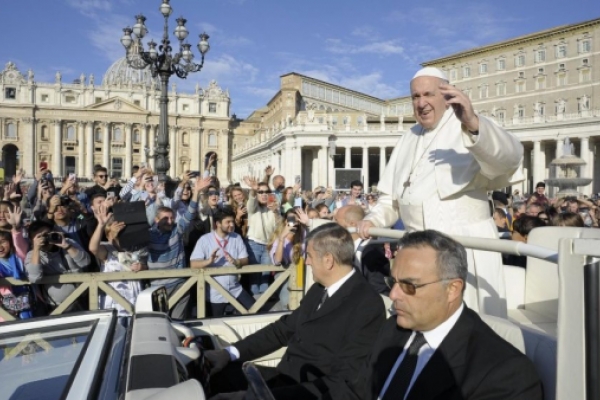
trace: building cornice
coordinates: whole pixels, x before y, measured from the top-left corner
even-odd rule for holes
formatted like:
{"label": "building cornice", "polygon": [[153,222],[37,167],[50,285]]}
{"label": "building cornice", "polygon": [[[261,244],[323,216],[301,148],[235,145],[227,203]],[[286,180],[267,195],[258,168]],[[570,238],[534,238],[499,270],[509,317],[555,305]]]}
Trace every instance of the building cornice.
{"label": "building cornice", "polygon": [[600,18],[599,18],[579,23],[561,26],[534,33],[521,36],[504,41],[460,52],[444,57],[424,62],[421,65],[425,67],[435,65],[446,63],[468,57],[497,50],[547,38],[551,36],[567,33],[600,24]]}

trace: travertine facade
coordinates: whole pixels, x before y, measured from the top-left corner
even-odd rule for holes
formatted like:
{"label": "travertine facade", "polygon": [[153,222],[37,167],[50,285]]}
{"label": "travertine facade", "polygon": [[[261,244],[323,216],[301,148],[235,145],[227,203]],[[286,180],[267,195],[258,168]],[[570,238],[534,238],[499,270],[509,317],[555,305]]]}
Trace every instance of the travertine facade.
{"label": "travertine facade", "polygon": [[[152,163],[148,155],[153,155],[159,120],[159,86],[147,70],[135,70],[127,66],[125,59],[120,59],[108,69],[101,83],[96,83],[93,74],[86,78],[83,74],[73,83],[64,83],[60,72],[56,72],[55,83],[35,82],[33,70],[23,75],[11,61],[0,74],[0,130],[3,163],[7,177],[13,174],[17,167],[23,167],[29,176],[38,168],[40,162],[46,161],[57,178],[73,172],[83,177],[92,177],[94,165],[99,164],[107,167],[111,175],[126,177],[131,175],[132,166],[145,162]],[[195,93],[179,93],[176,88],[177,79],[173,78],[169,92],[170,176],[180,175],[184,170],[199,170],[206,155],[215,151],[218,155],[217,175],[222,180],[229,178],[230,123],[230,100],[228,92],[223,90],[213,81],[204,90],[197,86]]]}
{"label": "travertine facade", "polygon": [[[559,27],[425,62],[423,66],[435,66],[447,72],[451,82],[469,95],[480,114],[489,116],[518,136],[525,146],[524,168],[527,179],[521,186],[522,192],[531,192],[535,183],[549,177],[549,163],[561,153],[562,143],[567,136],[575,145],[575,153],[588,162],[583,172],[594,179],[591,184],[581,189],[583,193],[600,192],[600,157],[595,157],[600,140],[600,18],[586,22]],[[375,184],[379,177],[373,173],[374,165],[379,164],[378,173],[382,170],[391,149],[412,118],[412,104],[409,96],[386,100],[379,99],[293,73],[281,77],[281,89],[266,106],[258,110],[235,130],[232,164],[233,179],[238,181],[241,176],[254,173],[265,165],[274,164],[288,178],[302,174],[304,185],[313,186],[330,182],[333,175],[331,158],[327,156],[329,142],[335,142],[337,156],[332,157],[337,167],[346,167],[353,158],[348,151],[364,153],[363,161],[351,164],[362,168],[368,184]],[[310,179],[303,175],[310,171]],[[336,162],[343,153],[342,162]]]}

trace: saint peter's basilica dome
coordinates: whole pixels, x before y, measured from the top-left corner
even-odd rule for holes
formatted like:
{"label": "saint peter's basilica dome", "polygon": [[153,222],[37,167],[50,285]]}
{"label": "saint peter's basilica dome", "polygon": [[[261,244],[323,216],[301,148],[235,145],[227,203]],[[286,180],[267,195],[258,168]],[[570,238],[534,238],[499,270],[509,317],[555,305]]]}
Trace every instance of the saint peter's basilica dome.
{"label": "saint peter's basilica dome", "polygon": [[125,57],[123,57],[112,64],[107,70],[104,76],[102,84],[105,86],[128,86],[131,82],[131,86],[142,85],[140,86],[155,87],[155,79],[153,78],[149,67],[139,70],[129,66]]}

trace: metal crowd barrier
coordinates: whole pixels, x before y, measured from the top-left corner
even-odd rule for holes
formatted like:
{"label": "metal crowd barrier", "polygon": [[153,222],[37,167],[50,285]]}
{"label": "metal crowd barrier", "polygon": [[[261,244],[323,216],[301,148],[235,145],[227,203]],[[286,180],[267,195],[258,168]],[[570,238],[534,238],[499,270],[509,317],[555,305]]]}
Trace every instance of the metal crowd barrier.
{"label": "metal crowd barrier", "polygon": [[[251,265],[240,268],[228,267],[197,269],[159,270],[150,270],[137,272],[69,273],[45,277],[35,284],[78,284],[77,288],[49,315],[60,315],[82,296],[87,292],[90,310],[98,310],[99,292],[103,292],[129,312],[133,313],[133,305],[124,298],[108,283],[113,281],[134,280],[147,280],[173,278],[186,278],[185,282],[169,299],[169,310],[173,307],[182,297],[196,286],[196,318],[204,318],[206,314],[205,288],[206,284],[215,289],[238,311],[242,314],[256,314],[284,283],[288,282],[290,294],[290,309],[298,308],[302,295],[302,283],[295,268],[285,268],[277,266],[261,265]],[[274,281],[249,310],[245,308],[224,288],[214,278],[214,276],[257,273],[263,272],[281,272]],[[0,277],[0,286],[7,285],[31,285],[29,281]],[[0,316],[6,321],[13,321],[17,319],[0,307]]]}

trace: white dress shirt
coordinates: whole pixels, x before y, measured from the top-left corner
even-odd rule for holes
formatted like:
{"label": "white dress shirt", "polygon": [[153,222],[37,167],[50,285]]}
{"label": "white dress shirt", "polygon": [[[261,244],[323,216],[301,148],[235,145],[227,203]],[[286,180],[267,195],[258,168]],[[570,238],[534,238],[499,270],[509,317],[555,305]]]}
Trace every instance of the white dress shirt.
{"label": "white dress shirt", "polygon": [[[423,331],[422,333],[427,343],[420,348],[416,367],[407,390],[405,397],[406,398],[418,376],[447,335],[454,326],[459,318],[464,308],[464,303],[459,308],[451,317],[435,328],[429,331]],[[416,334],[414,331],[405,345],[403,350],[390,372],[379,395],[378,400],[382,399],[403,359]]]}

